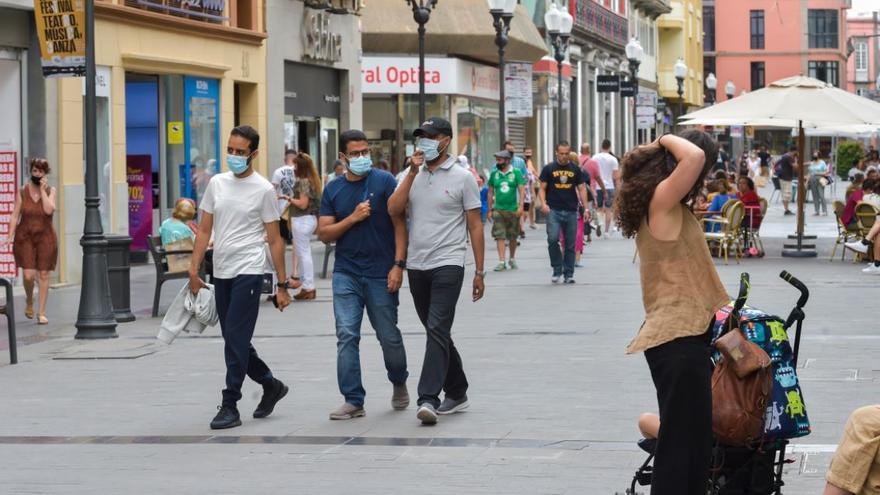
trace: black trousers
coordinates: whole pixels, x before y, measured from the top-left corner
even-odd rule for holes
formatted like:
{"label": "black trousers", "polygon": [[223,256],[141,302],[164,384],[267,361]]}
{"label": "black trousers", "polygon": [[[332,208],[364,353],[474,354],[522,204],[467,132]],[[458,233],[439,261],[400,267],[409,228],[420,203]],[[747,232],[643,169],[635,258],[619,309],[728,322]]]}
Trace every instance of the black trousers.
{"label": "black trousers", "polygon": [[711,379],[712,371],[709,340],[711,333],[704,335],[680,338],[647,350],[645,354],[656,389],[659,406],[660,428],[653,473],[651,495],[705,495],[710,470],[712,443],[712,412]]}
{"label": "black trousers", "polygon": [[215,286],[215,300],[222,334],[225,344],[224,351],[226,367],[226,387],[222,393],[224,405],[235,406],[242,396],[241,389],[246,375],[264,387],[273,383],[273,376],[269,368],[259,356],[251,343],[257,319],[261,296],[263,275],[240,275],[232,279],[212,279]]}
{"label": "black trousers", "polygon": [[463,368],[461,358],[451,338],[451,332],[456,306],[462,287],[464,275],[464,268],[459,266],[444,266],[429,270],[407,270],[410,288],[417,314],[425,327],[427,336],[425,355],[418,388],[418,405],[429,403],[439,408],[441,390],[452,399],[461,399],[466,393],[468,384]]}

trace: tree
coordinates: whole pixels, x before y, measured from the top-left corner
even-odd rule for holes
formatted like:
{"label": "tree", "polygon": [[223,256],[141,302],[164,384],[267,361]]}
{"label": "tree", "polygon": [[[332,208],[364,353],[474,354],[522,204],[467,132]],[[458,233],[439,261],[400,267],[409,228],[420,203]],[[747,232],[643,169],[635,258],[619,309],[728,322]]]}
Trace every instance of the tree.
{"label": "tree", "polygon": [[849,170],[857,163],[864,158],[865,154],[863,146],[860,142],[852,141],[844,141],[839,144],[837,150],[837,157],[836,172],[841,178],[846,179]]}

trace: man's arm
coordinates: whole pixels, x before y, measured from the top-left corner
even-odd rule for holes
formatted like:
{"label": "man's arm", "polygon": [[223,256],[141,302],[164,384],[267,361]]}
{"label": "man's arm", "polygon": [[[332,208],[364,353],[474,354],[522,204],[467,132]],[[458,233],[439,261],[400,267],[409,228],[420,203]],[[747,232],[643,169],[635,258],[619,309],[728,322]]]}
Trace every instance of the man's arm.
{"label": "man's arm", "polygon": [[[395,246],[395,261],[402,260],[406,261],[408,246],[408,234],[405,217],[403,216],[392,216],[391,218],[394,230]],[[391,293],[397,292],[402,285],[403,273],[403,269],[395,264],[391,269],[388,276],[388,291]]]}
{"label": "man's arm", "polygon": [[[279,221],[264,223],[273,264],[278,281],[287,281],[284,256],[285,254],[285,242],[280,234]],[[281,311],[290,304],[290,296],[285,289],[279,288],[275,294],[277,306]]]}
{"label": "man's arm", "polygon": [[392,217],[404,215],[406,211],[406,207],[409,201],[409,193],[415,178],[419,172],[420,167],[424,162],[424,153],[418,149],[408,161],[409,167],[408,172],[388,201],[388,212]]}
{"label": "man's arm", "polygon": [[490,212],[493,210],[494,206],[494,189],[490,183],[488,190],[487,198],[487,202],[488,208]]}
{"label": "man's arm", "polygon": [[189,270],[189,287],[193,294],[197,294],[200,289],[205,285],[199,276],[199,271],[212,234],[213,226],[213,214],[206,212],[202,209],[202,217],[199,226],[199,231],[196,237]]}
{"label": "man's arm", "polygon": [[521,184],[518,186],[517,193],[518,203],[517,216],[522,216],[524,211],[525,187],[525,185]]}
{"label": "man's arm", "polygon": [[318,222],[317,235],[320,241],[327,243],[331,243],[336,241],[341,237],[351,228],[356,224],[364,220],[370,216],[371,210],[369,199],[357,205],[356,210],[347,217],[337,222],[335,216],[320,216]]}
{"label": "man's arm", "polygon": [[484,229],[481,218],[480,208],[467,210],[466,216],[471,244],[475,262],[475,270],[481,274],[475,274],[473,282],[473,301],[475,302],[482,298],[484,293],[484,277],[481,272],[484,272]]}
{"label": "man's arm", "polygon": [[547,205],[546,198],[546,193],[547,183],[541,180],[540,187],[538,193],[540,200],[541,200],[542,208],[545,212],[545,213],[549,210],[549,206]]}

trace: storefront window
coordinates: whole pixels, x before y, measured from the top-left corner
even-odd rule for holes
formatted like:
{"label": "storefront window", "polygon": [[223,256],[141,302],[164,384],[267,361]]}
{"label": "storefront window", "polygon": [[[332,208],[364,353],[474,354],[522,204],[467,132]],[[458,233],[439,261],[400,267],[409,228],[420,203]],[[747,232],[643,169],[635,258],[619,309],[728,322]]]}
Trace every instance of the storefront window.
{"label": "storefront window", "polygon": [[[418,95],[405,95],[403,99],[403,126],[405,134],[404,138],[409,141],[412,137],[412,133],[421,123],[419,120],[419,100]],[[449,119],[449,98],[445,95],[426,95],[426,118],[437,116]]]}
{"label": "storefront window", "polygon": [[199,202],[212,176],[219,172],[219,128],[218,124],[219,104],[219,81],[212,79],[184,77],[184,106],[186,127],[185,131],[184,150],[187,154],[185,166],[180,170],[181,186],[185,191],[184,195]]}
{"label": "storefront window", "polygon": [[455,97],[455,112],[457,116],[457,141],[458,149],[454,154],[459,154],[467,156],[469,162],[481,173],[490,169],[494,164],[494,153],[501,148],[499,122],[498,103],[490,101],[464,97]]}

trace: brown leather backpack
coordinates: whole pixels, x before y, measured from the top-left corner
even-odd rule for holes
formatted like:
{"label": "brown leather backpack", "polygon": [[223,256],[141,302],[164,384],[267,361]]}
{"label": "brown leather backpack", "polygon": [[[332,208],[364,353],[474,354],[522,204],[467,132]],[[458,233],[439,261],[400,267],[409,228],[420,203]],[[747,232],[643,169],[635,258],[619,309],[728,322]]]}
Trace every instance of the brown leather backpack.
{"label": "brown leather backpack", "polygon": [[[763,433],[764,418],[767,402],[772,392],[773,375],[769,357],[764,350],[746,339],[739,349],[753,356],[751,361],[762,363],[758,368],[741,378],[736,373],[734,360],[731,356],[722,354],[722,359],[716,366],[712,376],[713,430],[717,440],[724,445],[736,447],[747,447],[760,440]],[[729,332],[741,332],[740,328],[734,328]]]}

